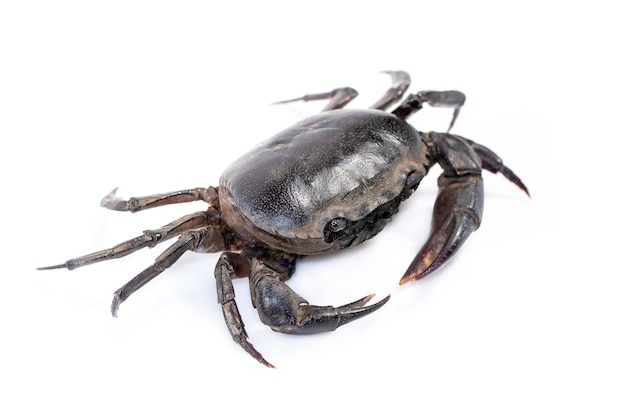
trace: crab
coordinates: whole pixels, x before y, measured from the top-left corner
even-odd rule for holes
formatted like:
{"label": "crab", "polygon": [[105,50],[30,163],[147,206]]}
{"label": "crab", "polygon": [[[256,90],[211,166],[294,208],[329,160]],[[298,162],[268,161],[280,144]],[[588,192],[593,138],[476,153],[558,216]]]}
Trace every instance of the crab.
{"label": "crab", "polygon": [[[297,261],[302,257],[333,252],[360,244],[378,234],[398,211],[402,202],[411,196],[432,166],[438,163],[442,167],[430,235],[400,280],[400,284],[418,280],[436,271],[450,259],[481,223],[484,196],[481,170],[502,174],[529,196],[527,187],[490,149],[463,137],[449,133],[466,98],[460,91],[421,91],[402,100],[410,84],[410,76],[404,71],[389,71],[392,85],[370,109],[343,109],[358,93],[350,87],[338,88],[326,93],[305,95],[296,99],[278,102],[329,100],[321,112],[296,123],[257,146],[231,164],[222,175],[217,187],[196,188],[123,200],[113,191],[103,198],[101,205],[110,210],[134,212],[171,204],[205,201],[209,208],[182,217],[158,229],[144,231],[141,235],[104,250],[68,260],[62,264],[38,268],[43,270],[63,268],[68,270],[128,255],[140,249],[154,246],[175,236],[179,239],[156,258],[155,262],[114,292],[110,313],[116,317],[121,303],[179,259],[187,251],[210,253],[221,252],[214,271],[217,287],[217,296],[229,332],[235,342],[260,363],[273,367],[249,341],[236,303],[233,279],[248,276],[252,302],[262,322],[275,331],[291,334],[311,334],[329,331],[376,311],[388,301],[390,296],[370,305],[373,294],[339,307],[312,305],[285,284],[294,273]],[[453,108],[453,116],[446,133],[420,132],[405,120],[425,105]],[[390,113],[385,110],[400,102]]]}

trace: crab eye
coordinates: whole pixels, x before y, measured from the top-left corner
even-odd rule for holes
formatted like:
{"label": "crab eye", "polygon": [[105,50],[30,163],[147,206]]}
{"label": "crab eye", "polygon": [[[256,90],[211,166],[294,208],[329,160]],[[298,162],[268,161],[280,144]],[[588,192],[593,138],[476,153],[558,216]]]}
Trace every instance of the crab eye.
{"label": "crab eye", "polygon": [[345,229],[348,225],[348,221],[344,218],[335,218],[328,223],[328,227],[330,231],[334,232],[338,232]]}
{"label": "crab eye", "polygon": [[405,188],[408,189],[414,189],[418,186],[421,181],[423,177],[423,175],[419,172],[414,170],[408,173],[405,182]]}

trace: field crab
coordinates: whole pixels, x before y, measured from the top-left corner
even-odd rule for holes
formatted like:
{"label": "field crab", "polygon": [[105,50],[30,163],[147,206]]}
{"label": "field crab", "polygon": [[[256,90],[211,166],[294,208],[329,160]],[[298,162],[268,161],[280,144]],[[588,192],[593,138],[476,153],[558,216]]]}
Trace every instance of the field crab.
{"label": "field crab", "polygon": [[[410,76],[402,71],[389,71],[393,84],[370,109],[343,109],[358,93],[350,87],[339,88],[326,93],[306,95],[290,101],[329,100],[322,112],[296,123],[257,146],[231,164],[222,175],[218,187],[196,188],[136,198],[122,199],[113,191],[102,199],[101,206],[113,210],[134,212],[165,205],[197,201],[205,201],[209,208],[182,217],[158,229],[144,231],[141,235],[110,248],[40,269],[75,268],[128,255],[138,250],[178,236],[178,240],[157,257],[155,262],[114,293],[111,310],[115,317],[121,302],[178,260],[187,251],[221,253],[214,272],[217,285],[217,295],[229,332],[236,343],[262,364],[273,367],[249,342],[236,302],[232,280],[248,276],[252,302],[262,322],[275,331],[293,334],[310,334],[329,331],[379,309],[389,300],[389,296],[373,304],[368,304],[373,294],[339,307],[312,305],[286,285],[301,257],[331,252],[360,244],[380,232],[398,210],[401,203],[413,193],[433,165],[439,164],[443,170],[438,180],[439,191],[434,207],[431,233],[401,279],[400,284],[417,280],[437,270],[456,253],[468,237],[481,223],[484,195],[481,173],[483,169],[502,174],[527,194],[527,188],[493,151],[468,139],[449,133],[466,98],[460,91],[422,91],[402,99],[410,84]],[[450,107],[454,111],[447,133],[419,132],[405,120],[425,104],[435,107]],[[390,112],[385,111],[400,100],[400,104]]]}

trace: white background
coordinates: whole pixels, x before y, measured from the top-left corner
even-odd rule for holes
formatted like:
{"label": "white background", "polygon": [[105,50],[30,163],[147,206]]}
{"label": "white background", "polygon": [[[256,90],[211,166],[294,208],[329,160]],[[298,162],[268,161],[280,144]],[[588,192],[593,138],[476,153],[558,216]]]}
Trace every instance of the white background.
{"label": "white background", "polygon": [[[467,2],[443,1],[325,2],[261,2],[67,1],[8,1],[0,5],[0,135],[2,142],[2,238],[0,377],[1,415],[171,415],[248,414],[457,415],[625,415],[626,380],[624,328],[623,207],[624,88],[623,21],[611,2]],[[490,146],[519,174],[531,190],[531,200],[501,177],[485,173],[486,200],[483,224],[451,263],[430,278],[400,287],[396,284],[427,235],[438,173],[434,171],[385,231],[358,249],[302,261],[290,285],[314,304],[343,304],[373,292],[392,300],[375,314],[326,335],[299,337],[276,334],[261,324],[250,305],[246,279],[237,283],[238,302],[252,342],[278,369],[264,369],[231,341],[216,300],[213,273],[217,255],[190,254],[122,304],[117,320],[108,314],[112,293],[152,261],[162,248],[141,251],[128,258],[72,271],[35,272],[35,268],[108,247],[202,207],[197,203],[134,214],[109,212],[98,207],[101,197],[115,187],[126,197],[216,184],[225,166],[260,140],[323,107],[322,103],[269,106],[275,101],[350,85],[361,93],[350,107],[369,107],[389,85],[389,79],[379,71],[402,68],[413,75],[412,89],[460,89],[469,97],[453,131]],[[410,120],[420,130],[446,130],[450,111],[426,108]]]}

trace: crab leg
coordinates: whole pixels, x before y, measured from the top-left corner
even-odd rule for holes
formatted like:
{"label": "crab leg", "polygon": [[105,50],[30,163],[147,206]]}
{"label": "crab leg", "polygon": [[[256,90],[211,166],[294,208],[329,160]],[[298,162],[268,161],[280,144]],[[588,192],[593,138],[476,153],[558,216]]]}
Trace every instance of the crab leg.
{"label": "crab leg", "polygon": [[454,90],[440,91],[425,90],[414,94],[410,94],[397,108],[392,111],[393,114],[403,119],[407,119],[411,115],[422,108],[424,103],[428,104],[433,107],[451,107],[454,109],[452,118],[447,131],[451,130],[465,101],[465,96],[462,92]]}
{"label": "crab leg", "polygon": [[51,266],[36,268],[40,270],[44,270],[65,268],[69,270],[99,262],[124,257],[140,249],[147,247],[151,248],[163,241],[184,233],[186,231],[206,226],[212,223],[219,217],[219,213],[213,207],[206,211],[193,213],[182,217],[158,229],[144,231],[142,235],[121,243],[110,248],[79,257],[68,260],[65,263]]}
{"label": "crab leg", "polygon": [[530,194],[527,188],[522,181],[511,169],[504,165],[501,158],[488,148],[463,137],[455,136],[469,144],[472,149],[480,158],[482,168],[496,174],[501,173],[506,178],[517,186],[530,197]]}
{"label": "crab leg", "polygon": [[370,107],[373,109],[385,110],[394,103],[400,100],[408,88],[411,82],[409,74],[403,71],[387,71],[383,72],[390,75],[392,79],[392,85],[379,100]]}
{"label": "crab leg", "polygon": [[223,252],[215,268],[215,276],[216,280],[218,301],[221,305],[225,321],[228,329],[234,341],[259,362],[270,368],[275,368],[272,364],[267,361],[263,357],[248,340],[248,336],[242,319],[235,300],[235,294],[232,282],[234,278],[247,276],[249,269],[249,265],[247,260],[240,254],[229,252]]}
{"label": "crab leg", "polygon": [[389,296],[371,306],[365,306],[375,295],[370,295],[348,304],[339,307],[311,305],[287,286],[284,282],[294,271],[295,260],[284,258],[287,262],[273,263],[271,253],[259,253],[265,261],[258,260],[253,253],[244,251],[245,253],[223,252],[215,268],[215,275],[217,287],[218,301],[221,305],[227,327],[234,341],[259,362],[269,367],[274,368],[254,347],[248,340],[248,336],[235,300],[235,294],[232,282],[234,278],[249,276],[252,301],[262,322],[278,332],[293,334],[311,334],[334,330],[338,327],[377,310],[389,300]]}
{"label": "crab leg", "polygon": [[435,271],[454,255],[472,232],[480,226],[484,199],[481,172],[482,167],[492,172],[501,172],[508,179],[528,194],[527,188],[515,174],[503,164],[500,158],[488,148],[458,136],[431,132],[424,134],[424,141],[429,147],[429,153],[433,162],[438,162],[444,170],[438,182],[440,191],[435,203],[431,235],[408,268],[401,280],[400,284],[419,279]]}
{"label": "crab leg", "polygon": [[217,205],[218,201],[218,193],[216,188],[212,187],[206,188],[198,188],[176,191],[172,192],[141,197],[134,197],[124,200],[116,195],[117,188],[106,195],[101,202],[101,206],[116,211],[125,211],[136,212],[142,210],[166,205],[198,201],[205,201],[211,206]]}
{"label": "crab leg", "polygon": [[187,231],[179,236],[178,240],[174,243],[158,256],[153,264],[144,270],[115,292],[111,306],[111,313],[116,318],[119,305],[123,302],[131,295],[165,270],[171,266],[187,251],[197,251],[204,252],[224,249],[223,238],[219,228],[215,226],[209,226],[196,230]]}
{"label": "crab leg", "polygon": [[322,112],[330,110],[339,109],[344,107],[358,95],[357,91],[350,87],[341,87],[325,93],[308,94],[298,98],[280,101],[273,103],[274,104],[282,104],[299,101],[305,101],[303,102],[318,100],[330,100],[326,106],[322,110]]}
{"label": "crab leg", "polygon": [[[330,110],[343,108],[358,95],[357,91],[350,87],[341,87],[333,90],[329,92],[313,94],[308,94],[298,98],[276,102],[272,104],[282,104],[299,101],[330,100],[328,104],[324,107],[322,111],[326,111]],[[379,100],[374,103],[370,108],[375,109],[384,110],[394,103],[400,100],[410,85],[410,78],[409,74],[403,71],[384,71],[383,73],[389,74],[392,79],[392,85]]]}

